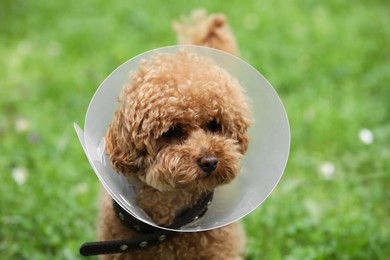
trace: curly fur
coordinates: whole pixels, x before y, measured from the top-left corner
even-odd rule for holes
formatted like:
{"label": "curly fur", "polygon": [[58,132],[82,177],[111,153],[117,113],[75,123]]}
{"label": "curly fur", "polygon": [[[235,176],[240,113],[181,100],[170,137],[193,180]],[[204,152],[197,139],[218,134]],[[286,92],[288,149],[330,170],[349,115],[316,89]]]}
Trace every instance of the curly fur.
{"label": "curly fur", "polygon": [[183,17],[180,22],[174,21],[173,27],[177,34],[177,40],[179,44],[188,44],[201,45],[222,50],[238,56],[239,54],[239,50],[234,37],[232,34],[226,18],[223,14],[215,14],[207,15],[207,12],[203,9],[197,9],[192,12],[191,17]]}
{"label": "curly fur", "polygon": [[[170,225],[177,214],[193,205],[205,191],[211,191],[218,186],[228,184],[238,175],[240,168],[240,158],[247,148],[249,139],[247,130],[251,122],[250,112],[247,100],[239,83],[226,71],[210,60],[182,50],[175,54],[159,54],[154,56],[151,61],[142,61],[138,70],[131,75],[131,83],[125,86],[119,100],[119,107],[115,114],[106,134],[106,150],[114,169],[133,181],[138,182],[136,194],[138,204],[158,225]],[[238,259],[242,253],[245,239],[244,232],[238,222],[218,229],[203,232],[179,233],[170,240],[147,249],[126,254],[104,256],[103,259]],[[137,234],[121,225],[113,211],[110,198],[105,192],[102,198],[99,231],[100,240],[108,240],[129,238]],[[199,166],[199,159],[212,155],[218,162],[215,170],[208,174]]]}

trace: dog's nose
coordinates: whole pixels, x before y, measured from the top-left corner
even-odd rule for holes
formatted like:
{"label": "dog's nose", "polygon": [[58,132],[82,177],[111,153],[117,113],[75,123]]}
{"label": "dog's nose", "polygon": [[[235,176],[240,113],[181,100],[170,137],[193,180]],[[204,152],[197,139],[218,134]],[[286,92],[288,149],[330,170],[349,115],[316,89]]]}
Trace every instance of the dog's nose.
{"label": "dog's nose", "polygon": [[212,173],[217,167],[218,163],[218,159],[214,156],[212,155],[210,156],[205,156],[199,159],[197,162],[200,168],[208,175]]}

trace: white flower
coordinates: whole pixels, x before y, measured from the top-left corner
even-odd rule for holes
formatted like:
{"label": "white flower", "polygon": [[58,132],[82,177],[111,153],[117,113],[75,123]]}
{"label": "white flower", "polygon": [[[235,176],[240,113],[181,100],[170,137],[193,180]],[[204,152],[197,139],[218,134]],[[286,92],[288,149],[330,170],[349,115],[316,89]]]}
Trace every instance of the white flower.
{"label": "white flower", "polygon": [[47,48],[47,52],[49,56],[56,57],[60,55],[62,51],[62,47],[60,43],[55,41],[52,42],[51,41]]}
{"label": "white flower", "polygon": [[27,169],[25,167],[21,166],[18,166],[12,169],[12,176],[16,183],[21,186],[22,185],[26,182],[27,176]]}
{"label": "white flower", "polygon": [[333,176],[335,172],[335,165],[331,162],[328,161],[324,162],[320,165],[318,170],[319,170],[320,175],[326,179],[331,179]]}
{"label": "white flower", "polygon": [[361,142],[368,145],[373,143],[373,137],[374,139],[373,133],[368,129],[364,128],[360,130],[359,131],[358,136]]}
{"label": "white flower", "polygon": [[82,182],[77,185],[76,186],[74,190],[76,194],[83,194],[87,192],[89,188],[87,184],[88,183]]}
{"label": "white flower", "polygon": [[20,117],[15,120],[15,128],[17,132],[27,132],[29,130],[30,126],[30,122],[25,118]]}
{"label": "white flower", "polygon": [[316,115],[316,111],[311,107],[307,108],[303,113],[303,119],[307,122],[311,122],[315,119]]}
{"label": "white flower", "polygon": [[244,16],[244,25],[246,29],[250,30],[254,30],[258,28],[259,24],[259,18],[258,14],[254,13],[249,13]]}
{"label": "white flower", "polygon": [[23,41],[20,41],[17,47],[19,52],[23,54],[27,54],[31,53],[32,49],[32,45],[30,41],[26,40],[21,40]]}

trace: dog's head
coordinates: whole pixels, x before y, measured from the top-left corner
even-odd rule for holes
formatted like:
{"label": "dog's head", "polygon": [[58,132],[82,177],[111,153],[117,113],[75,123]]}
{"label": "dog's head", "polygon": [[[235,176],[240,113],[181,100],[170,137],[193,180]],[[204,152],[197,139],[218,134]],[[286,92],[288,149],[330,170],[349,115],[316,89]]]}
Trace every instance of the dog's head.
{"label": "dog's head", "polygon": [[106,134],[106,149],[114,169],[130,178],[136,177],[147,184],[161,191],[169,191],[179,189],[184,189],[198,191],[212,191],[216,186],[228,183],[239,173],[240,167],[239,159],[245,152],[248,146],[248,135],[247,130],[251,121],[251,117],[247,102],[239,83],[227,72],[210,60],[185,51],[181,51],[176,54],[158,54],[149,62],[143,61],[140,65],[139,70],[132,74],[132,82],[125,87],[119,99],[120,105]]}

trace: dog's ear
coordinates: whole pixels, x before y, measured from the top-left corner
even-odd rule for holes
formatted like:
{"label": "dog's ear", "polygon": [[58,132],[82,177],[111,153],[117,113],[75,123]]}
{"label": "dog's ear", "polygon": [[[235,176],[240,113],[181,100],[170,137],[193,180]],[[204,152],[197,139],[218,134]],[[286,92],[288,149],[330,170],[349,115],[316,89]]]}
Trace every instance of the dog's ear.
{"label": "dog's ear", "polygon": [[239,135],[237,139],[238,139],[239,145],[240,146],[240,150],[239,150],[241,154],[244,154],[247,150],[249,142],[249,135],[247,131],[245,130],[244,132]]}
{"label": "dog's ear", "polygon": [[250,106],[251,101],[243,94],[239,88],[232,88],[233,89],[239,90],[233,95],[231,95],[231,99],[229,100],[229,104],[233,104],[229,108],[230,110],[224,115],[226,122],[228,133],[233,139],[238,141],[239,147],[239,152],[244,155],[248,148],[250,139],[248,131],[249,127],[254,123],[254,119],[251,112]]}
{"label": "dog's ear", "polygon": [[231,133],[233,139],[237,140],[239,145],[239,152],[244,155],[248,148],[249,142],[249,138],[248,129],[249,127],[252,123],[252,119],[248,117],[249,118],[241,118],[236,120],[235,123],[235,129],[236,130]]}
{"label": "dog's ear", "polygon": [[105,139],[106,143],[106,151],[109,156],[112,167],[118,172],[125,174],[129,174],[137,172],[142,167],[143,163],[144,148],[140,147],[136,147],[132,136],[121,111],[119,109],[115,114],[113,121],[109,127],[106,133]]}

